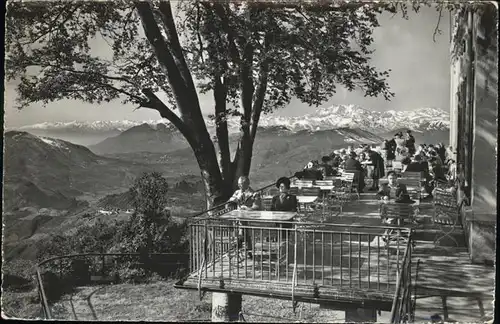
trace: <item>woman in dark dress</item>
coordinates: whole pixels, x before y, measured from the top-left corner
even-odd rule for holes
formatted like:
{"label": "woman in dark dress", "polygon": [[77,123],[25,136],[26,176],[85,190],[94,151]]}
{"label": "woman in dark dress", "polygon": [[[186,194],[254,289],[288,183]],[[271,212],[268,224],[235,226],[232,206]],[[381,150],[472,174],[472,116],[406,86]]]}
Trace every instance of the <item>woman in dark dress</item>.
{"label": "woman in dark dress", "polygon": [[[271,211],[280,211],[297,212],[298,202],[296,196],[288,193],[290,186],[290,179],[283,177],[276,181],[276,186],[279,190],[279,194],[273,197],[271,205]],[[288,230],[282,230],[282,236],[286,241],[288,238]],[[281,226],[285,229],[292,228],[292,223],[286,223]]]}
{"label": "woman in dark dress", "polygon": [[290,186],[290,179],[286,178],[287,177],[283,177],[277,180],[276,186],[279,190],[279,194],[273,197],[271,205],[271,211],[286,211],[297,212],[297,205],[298,205],[296,196],[288,193]]}

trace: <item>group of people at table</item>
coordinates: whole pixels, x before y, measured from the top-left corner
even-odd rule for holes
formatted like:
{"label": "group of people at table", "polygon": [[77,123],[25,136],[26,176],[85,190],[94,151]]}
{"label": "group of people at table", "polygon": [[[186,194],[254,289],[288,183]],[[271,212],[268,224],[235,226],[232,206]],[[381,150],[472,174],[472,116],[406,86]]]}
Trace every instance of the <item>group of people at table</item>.
{"label": "group of people at table", "polygon": [[[339,176],[344,172],[355,172],[356,177],[353,182],[357,187],[358,192],[364,192],[366,177],[372,178],[371,186],[367,191],[377,191],[377,196],[382,199],[403,199],[408,196],[406,186],[398,181],[398,176],[394,170],[390,170],[395,163],[401,162],[401,172],[418,172],[422,174],[423,186],[428,195],[423,200],[432,198],[432,191],[437,181],[452,182],[456,174],[456,164],[453,158],[453,152],[451,147],[445,148],[443,144],[430,145],[422,144],[415,147],[415,140],[409,129],[404,138],[401,132],[396,133],[393,139],[385,141],[377,150],[370,145],[362,144],[356,149],[349,145],[347,149],[336,150],[328,156],[323,156],[321,165],[317,160],[310,161],[302,171],[294,173],[296,178],[303,180],[321,180],[331,177]],[[238,181],[239,188],[227,202],[233,204],[241,210],[262,210],[261,196],[251,188],[249,178],[243,175]],[[279,193],[272,198],[270,211],[286,211],[295,212],[298,208],[297,197],[289,193],[291,182],[289,178],[283,177],[278,179],[276,183]],[[387,175],[387,181],[380,185],[379,180]]]}

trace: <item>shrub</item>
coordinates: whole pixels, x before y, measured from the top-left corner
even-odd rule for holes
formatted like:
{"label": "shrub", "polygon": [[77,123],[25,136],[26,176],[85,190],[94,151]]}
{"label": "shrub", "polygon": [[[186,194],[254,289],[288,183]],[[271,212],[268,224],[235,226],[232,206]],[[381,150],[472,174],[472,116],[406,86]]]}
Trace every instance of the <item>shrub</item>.
{"label": "shrub", "polygon": [[14,260],[5,261],[2,265],[3,278],[2,279],[2,288],[11,290],[20,291],[25,291],[30,290],[36,287],[36,282],[34,279],[34,274],[36,265],[33,261],[22,259],[16,259]]}

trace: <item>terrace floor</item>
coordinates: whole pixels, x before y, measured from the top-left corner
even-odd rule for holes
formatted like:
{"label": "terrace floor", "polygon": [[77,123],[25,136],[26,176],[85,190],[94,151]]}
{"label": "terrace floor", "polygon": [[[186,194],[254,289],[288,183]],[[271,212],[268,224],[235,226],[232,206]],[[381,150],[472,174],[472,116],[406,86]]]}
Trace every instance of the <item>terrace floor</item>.
{"label": "terrace floor", "polygon": [[[297,286],[293,288],[293,293],[296,300],[319,302],[326,300],[342,303],[362,304],[366,307],[372,306],[383,311],[389,311],[394,295],[399,261],[404,251],[392,243],[387,246],[379,242],[382,229],[373,229],[372,235],[354,236],[351,240],[351,254],[339,249],[341,240],[333,236],[309,239],[303,254],[297,253],[297,263],[292,256],[280,263],[274,263],[257,254],[250,260],[242,253],[226,254],[215,263],[208,266],[200,279],[197,273],[193,273],[179,288],[213,290],[229,290],[255,295],[262,295],[290,299],[292,294],[292,287],[293,267],[297,267]],[[458,248],[451,239],[443,239],[437,247],[433,244],[434,238],[442,231],[432,223],[432,203],[421,202],[415,230],[415,246],[412,253],[412,274],[413,292],[416,296],[416,307],[415,318],[416,322],[429,321],[432,315],[437,314],[445,321],[474,322],[492,319],[495,275],[495,269],[491,266],[470,264],[462,229],[454,232],[453,236],[458,243]],[[373,193],[362,193],[360,201],[352,201],[344,207],[342,213],[328,218],[325,222],[334,224],[382,225],[378,210],[378,204]],[[306,256],[306,251],[317,251],[317,260],[308,260],[313,253]],[[296,251],[303,250],[301,245]]]}

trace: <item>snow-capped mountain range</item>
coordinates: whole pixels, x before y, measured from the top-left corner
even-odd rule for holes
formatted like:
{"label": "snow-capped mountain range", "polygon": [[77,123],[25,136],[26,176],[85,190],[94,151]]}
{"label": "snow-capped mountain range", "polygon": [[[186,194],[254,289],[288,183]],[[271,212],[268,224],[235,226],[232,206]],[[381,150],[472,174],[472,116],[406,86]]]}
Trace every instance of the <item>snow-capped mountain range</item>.
{"label": "snow-capped mountain range", "polygon": [[[440,109],[432,108],[423,108],[412,111],[397,111],[391,110],[383,112],[371,111],[355,105],[336,105],[329,107],[319,108],[312,113],[296,117],[288,117],[268,115],[260,118],[259,127],[271,127],[276,126],[285,127],[293,132],[304,130],[315,131],[342,128],[357,128],[374,133],[382,133],[397,129],[409,129],[419,132],[431,130],[449,130],[449,113]],[[157,120],[138,121],[122,120],[118,121],[70,122],[48,122],[20,127],[19,130],[28,131],[69,132],[73,131],[77,132],[96,133],[117,131],[121,132],[136,126],[146,123],[154,127],[159,124],[165,124],[168,128],[173,127],[166,118]],[[229,132],[237,132],[239,127],[239,119],[235,117],[228,120]],[[206,117],[206,122],[209,129],[214,127],[214,121]]]}

